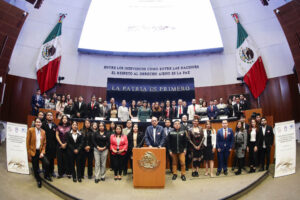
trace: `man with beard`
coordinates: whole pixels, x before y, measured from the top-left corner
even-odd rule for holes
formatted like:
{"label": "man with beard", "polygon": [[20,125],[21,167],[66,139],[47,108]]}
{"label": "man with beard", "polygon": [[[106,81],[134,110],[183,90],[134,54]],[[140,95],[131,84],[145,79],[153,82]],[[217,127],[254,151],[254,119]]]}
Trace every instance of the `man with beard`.
{"label": "man with beard", "polygon": [[[53,123],[53,115],[51,112],[47,112],[46,115],[46,119],[43,123],[41,128],[45,131],[46,137],[46,146],[45,155],[49,162],[49,167],[48,165],[49,171],[49,175],[48,177],[44,177],[49,181],[52,181],[51,176],[56,178],[56,174],[54,172],[54,160],[56,156],[56,148],[57,144],[56,135],[56,130],[57,126]],[[42,167],[45,169],[45,166]]]}

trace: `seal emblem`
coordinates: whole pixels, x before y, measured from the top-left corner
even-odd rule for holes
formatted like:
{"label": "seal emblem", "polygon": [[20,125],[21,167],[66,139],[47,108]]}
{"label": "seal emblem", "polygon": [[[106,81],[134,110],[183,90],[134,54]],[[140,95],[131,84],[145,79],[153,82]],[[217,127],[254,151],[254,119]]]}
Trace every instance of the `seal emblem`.
{"label": "seal emblem", "polygon": [[43,49],[42,54],[43,58],[47,60],[50,60],[53,55],[55,54],[56,50],[56,48],[52,45],[46,45]]}
{"label": "seal emblem", "polygon": [[244,62],[248,64],[252,64],[254,62],[253,57],[254,59],[254,53],[252,49],[248,47],[244,48],[245,49],[241,48],[239,51],[239,53],[240,59]]}
{"label": "seal emblem", "polygon": [[147,169],[153,169],[159,166],[160,162],[161,161],[158,161],[156,157],[152,152],[148,151],[146,151],[141,160],[138,160],[138,162],[139,166]]}

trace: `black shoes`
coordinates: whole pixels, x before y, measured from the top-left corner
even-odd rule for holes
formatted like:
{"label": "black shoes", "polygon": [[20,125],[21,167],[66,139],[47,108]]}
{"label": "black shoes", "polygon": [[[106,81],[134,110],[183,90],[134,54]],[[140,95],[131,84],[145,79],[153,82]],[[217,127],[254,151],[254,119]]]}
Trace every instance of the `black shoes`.
{"label": "black shoes", "polygon": [[95,183],[98,183],[100,180],[99,179],[95,179]]}
{"label": "black shoes", "polygon": [[59,179],[64,177],[62,175],[58,175],[57,178]]}
{"label": "black shoes", "polygon": [[52,178],[49,176],[45,177],[44,177],[47,181],[52,182]]}
{"label": "black shoes", "polygon": [[37,182],[37,187],[40,188],[42,187],[42,182],[40,181]]}
{"label": "black shoes", "polygon": [[216,176],[219,176],[221,172],[219,171],[217,171],[216,174]]}
{"label": "black shoes", "polygon": [[105,181],[105,178],[101,178],[101,181]]}
{"label": "black shoes", "polygon": [[51,176],[55,178],[58,176],[53,172]]}
{"label": "black shoes", "polygon": [[172,178],[172,180],[176,180],[177,176],[177,174],[174,174]]}
{"label": "black shoes", "polygon": [[235,167],[232,167],[231,171],[234,171],[235,169]]}
{"label": "black shoes", "polygon": [[80,178],[78,178],[78,182],[82,182],[82,179]]}
{"label": "black shoes", "polygon": [[75,178],[73,178],[73,182],[77,182],[77,179]]}
{"label": "black shoes", "polygon": [[195,177],[196,176],[196,172],[192,172],[192,177]]}
{"label": "black shoes", "polygon": [[224,175],[228,176],[226,175],[228,175],[228,171],[224,171]]}
{"label": "black shoes", "polygon": [[181,177],[182,181],[186,181],[186,179],[185,175],[181,175]]}
{"label": "black shoes", "polygon": [[249,173],[254,173],[256,170],[257,169],[251,168],[250,169]]}
{"label": "black shoes", "polygon": [[235,175],[240,175],[241,174],[241,170],[237,170],[239,171],[235,172]]}

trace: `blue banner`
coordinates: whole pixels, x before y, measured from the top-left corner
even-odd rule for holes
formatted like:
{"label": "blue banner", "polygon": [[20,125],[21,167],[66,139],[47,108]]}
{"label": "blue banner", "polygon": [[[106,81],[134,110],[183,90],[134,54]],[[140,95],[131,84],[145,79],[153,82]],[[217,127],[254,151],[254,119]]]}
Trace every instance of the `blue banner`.
{"label": "blue banner", "polygon": [[124,99],[128,102],[131,102],[131,100],[147,100],[151,102],[159,101],[174,100],[182,99],[189,102],[195,97],[194,78],[172,79],[128,79],[112,78],[108,78],[107,85],[107,99],[114,97],[118,104]]}

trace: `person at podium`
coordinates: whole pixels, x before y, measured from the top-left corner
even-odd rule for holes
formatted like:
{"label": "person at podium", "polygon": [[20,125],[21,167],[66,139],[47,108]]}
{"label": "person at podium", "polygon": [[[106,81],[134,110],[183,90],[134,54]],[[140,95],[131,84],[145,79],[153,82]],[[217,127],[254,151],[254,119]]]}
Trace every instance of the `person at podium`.
{"label": "person at podium", "polygon": [[167,145],[169,153],[172,158],[172,169],[173,175],[172,180],[176,180],[177,176],[177,172],[178,158],[180,163],[181,169],[181,177],[182,181],[186,181],[185,172],[185,157],[187,149],[187,139],[185,131],[180,128],[181,126],[179,121],[178,120],[174,122],[174,130],[169,133],[167,139]]}
{"label": "person at podium", "polygon": [[145,141],[147,146],[152,147],[163,147],[165,143],[165,138],[166,138],[163,127],[159,125],[158,126],[158,121],[157,117],[152,117],[151,122],[152,125],[147,127],[145,134]]}

